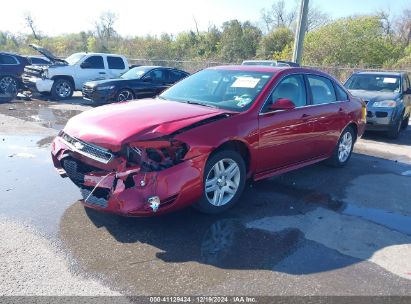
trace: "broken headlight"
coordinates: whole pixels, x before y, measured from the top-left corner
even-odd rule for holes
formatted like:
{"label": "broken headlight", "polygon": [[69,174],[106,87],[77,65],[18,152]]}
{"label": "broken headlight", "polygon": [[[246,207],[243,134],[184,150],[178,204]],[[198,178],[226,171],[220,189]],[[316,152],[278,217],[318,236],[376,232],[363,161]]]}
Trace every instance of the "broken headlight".
{"label": "broken headlight", "polygon": [[129,165],[137,165],[141,166],[142,171],[159,171],[173,166],[181,162],[188,150],[188,146],[184,143],[174,140],[169,141],[164,141],[138,142],[126,148],[126,158]]}

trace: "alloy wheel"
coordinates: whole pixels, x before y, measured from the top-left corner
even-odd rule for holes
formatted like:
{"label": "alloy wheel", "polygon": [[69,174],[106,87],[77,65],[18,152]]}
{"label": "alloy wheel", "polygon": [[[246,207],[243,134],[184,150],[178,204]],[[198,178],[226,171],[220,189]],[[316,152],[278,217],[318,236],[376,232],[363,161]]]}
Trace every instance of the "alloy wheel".
{"label": "alloy wheel", "polygon": [[13,92],[13,93],[17,91],[17,83],[14,78],[9,76],[5,76],[0,79],[0,91],[3,93]]}
{"label": "alloy wheel", "polygon": [[131,92],[127,90],[125,90],[120,92],[117,98],[117,101],[121,102],[124,101],[132,100],[133,98],[133,96]]}
{"label": "alloy wheel", "polygon": [[65,81],[61,82],[56,85],[56,91],[58,96],[62,98],[65,98],[70,96],[71,92],[71,87],[69,83]]}
{"label": "alloy wheel", "polygon": [[229,158],[225,158],[218,161],[211,169],[207,175],[205,183],[205,191],[207,199],[209,203],[215,206],[221,206],[225,205],[230,202],[236,193],[239,187],[240,183],[241,174],[240,169],[238,165],[234,160]]}
{"label": "alloy wheel", "polygon": [[338,154],[338,158],[341,163],[344,163],[349,157],[352,150],[353,140],[352,135],[351,133],[347,131],[342,137],[339,144]]}

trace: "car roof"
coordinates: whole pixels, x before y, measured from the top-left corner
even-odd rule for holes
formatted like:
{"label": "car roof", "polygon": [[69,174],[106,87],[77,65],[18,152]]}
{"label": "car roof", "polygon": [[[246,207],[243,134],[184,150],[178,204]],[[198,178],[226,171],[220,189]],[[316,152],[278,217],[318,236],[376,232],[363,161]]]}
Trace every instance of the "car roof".
{"label": "car roof", "polygon": [[22,56],[16,53],[3,51],[0,51],[0,54],[7,55],[15,56],[22,57]]}
{"label": "car roof", "polygon": [[125,58],[125,56],[117,54],[109,53],[103,53],[87,52],[78,52],[76,53],[72,53],[75,54],[92,55],[108,56],[112,56],[121,57]]}
{"label": "car roof", "polygon": [[290,69],[292,67],[279,67],[273,66],[253,65],[224,65],[220,66],[216,66],[207,68],[208,69],[229,70],[249,71],[260,72],[278,72],[286,69]]}
{"label": "car roof", "polygon": [[399,76],[405,74],[405,72],[387,71],[361,71],[363,72],[358,72],[353,74],[362,75],[377,75],[394,76]]}
{"label": "car roof", "polygon": [[245,71],[264,72],[268,72],[277,73],[286,70],[292,70],[299,73],[306,72],[307,72],[320,75],[327,75],[328,77],[332,77],[331,76],[318,70],[315,70],[307,68],[299,67],[283,66],[277,67],[279,66],[272,66],[252,65],[225,65],[221,66],[209,67],[208,69],[231,70]]}

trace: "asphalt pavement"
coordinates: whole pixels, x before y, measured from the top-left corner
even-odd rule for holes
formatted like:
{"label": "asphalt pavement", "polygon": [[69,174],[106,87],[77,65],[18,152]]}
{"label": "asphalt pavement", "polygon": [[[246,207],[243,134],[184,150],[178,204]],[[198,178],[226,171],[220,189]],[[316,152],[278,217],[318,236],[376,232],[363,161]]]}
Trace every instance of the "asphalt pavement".
{"label": "asphalt pavement", "polygon": [[248,185],[238,205],[224,214],[213,216],[201,214],[190,208],[165,216],[150,218],[126,218],[85,209],[78,201],[81,197],[77,188],[66,179],[61,179],[54,170],[50,156],[50,141],[72,116],[91,108],[77,96],[68,102],[54,102],[44,99],[20,100],[0,105],[0,202],[0,295],[217,295],[411,295],[411,130],[402,133],[398,140],[389,140],[377,133],[372,133],[359,140],[349,164],[340,170],[319,164]]}

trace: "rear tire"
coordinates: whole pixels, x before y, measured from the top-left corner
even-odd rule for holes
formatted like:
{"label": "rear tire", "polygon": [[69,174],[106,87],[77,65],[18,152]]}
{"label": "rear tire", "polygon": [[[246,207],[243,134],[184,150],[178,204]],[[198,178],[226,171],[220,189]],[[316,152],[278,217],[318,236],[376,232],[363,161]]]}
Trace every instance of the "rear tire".
{"label": "rear tire", "polygon": [[51,94],[52,98],[56,100],[64,100],[68,99],[72,97],[74,91],[74,87],[71,81],[67,79],[63,78],[59,78],[55,79],[52,87]]}
{"label": "rear tire", "polygon": [[203,213],[214,214],[222,212],[233,206],[238,200],[244,189],[246,178],[246,168],[245,163],[240,154],[232,150],[223,150],[216,153],[209,158],[205,167],[203,179],[203,193],[202,198],[193,206]]}
{"label": "rear tire", "polygon": [[352,127],[349,126],[343,130],[333,153],[332,157],[327,160],[327,164],[328,164],[334,167],[344,167],[348,162],[352,154],[356,134]]}

